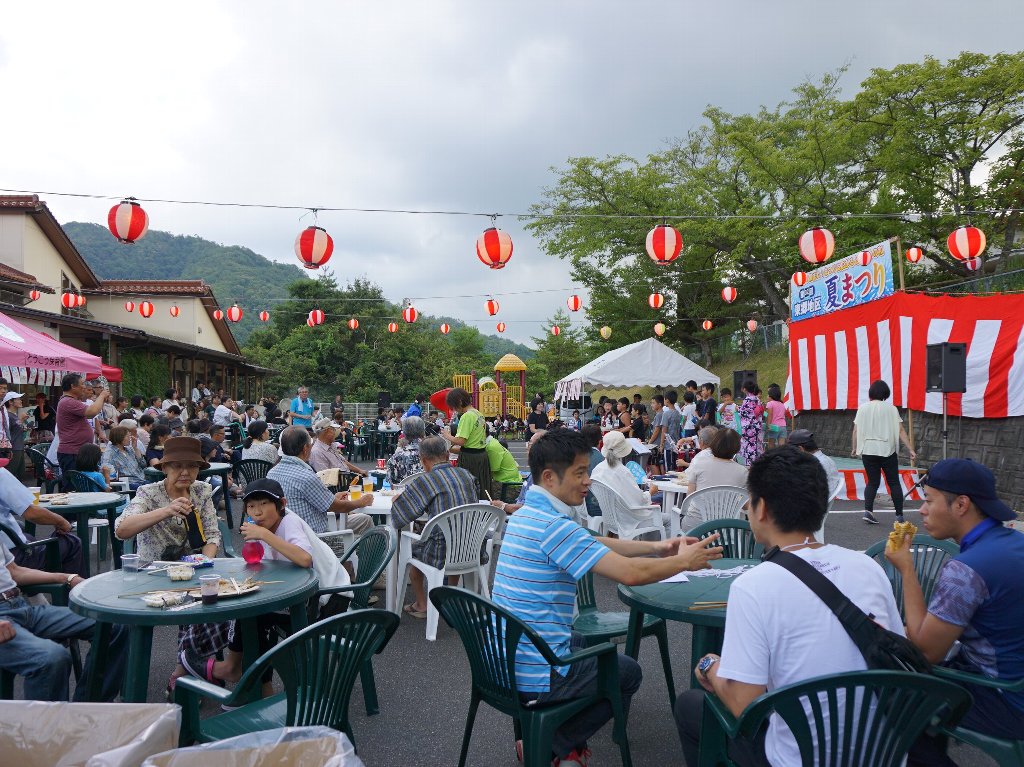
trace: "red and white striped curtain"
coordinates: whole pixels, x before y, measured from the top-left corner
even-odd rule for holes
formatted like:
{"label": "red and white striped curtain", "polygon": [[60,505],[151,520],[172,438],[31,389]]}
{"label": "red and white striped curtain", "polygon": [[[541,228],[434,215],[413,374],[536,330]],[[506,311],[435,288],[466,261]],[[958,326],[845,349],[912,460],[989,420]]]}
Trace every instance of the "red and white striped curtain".
{"label": "red and white striped curtain", "polygon": [[937,296],[897,293],[891,297],[819,317],[789,324],[790,356],[787,403],[792,410],[854,409],[867,400],[870,383],[881,378],[891,386],[893,404],[919,411],[942,413],[942,393],[925,393],[927,345],[944,342],[967,343],[967,392],[948,394],[948,415],[991,419],[1024,414],[1024,295],[970,296]]}

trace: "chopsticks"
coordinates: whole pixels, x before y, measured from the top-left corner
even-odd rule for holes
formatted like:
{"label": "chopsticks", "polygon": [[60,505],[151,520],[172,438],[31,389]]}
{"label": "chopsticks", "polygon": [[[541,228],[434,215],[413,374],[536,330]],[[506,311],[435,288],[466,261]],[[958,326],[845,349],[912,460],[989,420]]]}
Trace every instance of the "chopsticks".
{"label": "chopsticks", "polygon": [[490,494],[486,489],[484,489],[484,493],[487,497],[489,501],[493,502],[493,499]]}
{"label": "chopsticks", "polygon": [[724,609],[727,605],[727,602],[723,601],[698,601],[688,608],[691,611],[714,610]]}

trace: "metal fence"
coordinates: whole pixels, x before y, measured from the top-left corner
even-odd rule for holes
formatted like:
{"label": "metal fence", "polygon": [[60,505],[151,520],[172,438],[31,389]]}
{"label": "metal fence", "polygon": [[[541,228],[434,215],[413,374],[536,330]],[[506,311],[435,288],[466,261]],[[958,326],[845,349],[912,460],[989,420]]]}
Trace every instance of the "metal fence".
{"label": "metal fence", "polygon": [[[785,322],[778,321],[770,324],[760,325],[754,333],[750,333],[744,330],[738,330],[728,335],[717,338],[710,342],[710,350],[713,358],[729,357],[739,355],[747,355],[760,351],[765,351],[788,342],[788,328]],[[698,346],[691,346],[683,349],[682,353],[692,359],[701,360],[704,351]]]}

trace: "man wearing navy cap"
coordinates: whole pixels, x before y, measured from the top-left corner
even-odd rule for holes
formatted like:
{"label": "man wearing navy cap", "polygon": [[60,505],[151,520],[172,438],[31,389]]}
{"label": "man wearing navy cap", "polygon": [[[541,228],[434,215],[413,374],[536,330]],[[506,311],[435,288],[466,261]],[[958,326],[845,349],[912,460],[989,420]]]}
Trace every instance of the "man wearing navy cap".
{"label": "man wearing navy cap", "polygon": [[[962,550],[943,566],[927,609],[908,545],[885,554],[901,575],[908,637],[934,663],[942,662],[958,639],[961,645],[947,666],[1010,683],[1024,678],[1024,540],[1024,535],[1001,524],[1015,518],[1014,512],[997,497],[993,472],[983,465],[964,459],[946,459],[936,463],[922,480],[926,499],[920,511],[927,534],[938,539],[953,538]],[[967,684],[975,702],[960,724],[964,728],[1001,738],[1024,739],[1024,693],[1014,693]],[[922,738],[911,753],[909,765],[956,765],[946,754],[943,739]]]}

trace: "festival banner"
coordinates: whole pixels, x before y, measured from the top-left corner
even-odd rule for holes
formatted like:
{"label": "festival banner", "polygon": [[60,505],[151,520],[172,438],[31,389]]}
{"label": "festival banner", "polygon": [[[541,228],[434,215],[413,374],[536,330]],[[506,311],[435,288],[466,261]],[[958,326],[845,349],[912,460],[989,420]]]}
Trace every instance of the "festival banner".
{"label": "festival banner", "polygon": [[[886,240],[857,253],[834,261],[807,273],[807,282],[802,286],[798,286],[791,280],[791,320],[798,321],[852,307],[889,296],[894,292],[892,255],[890,242]],[[865,267],[861,260],[864,251],[872,258]]]}

